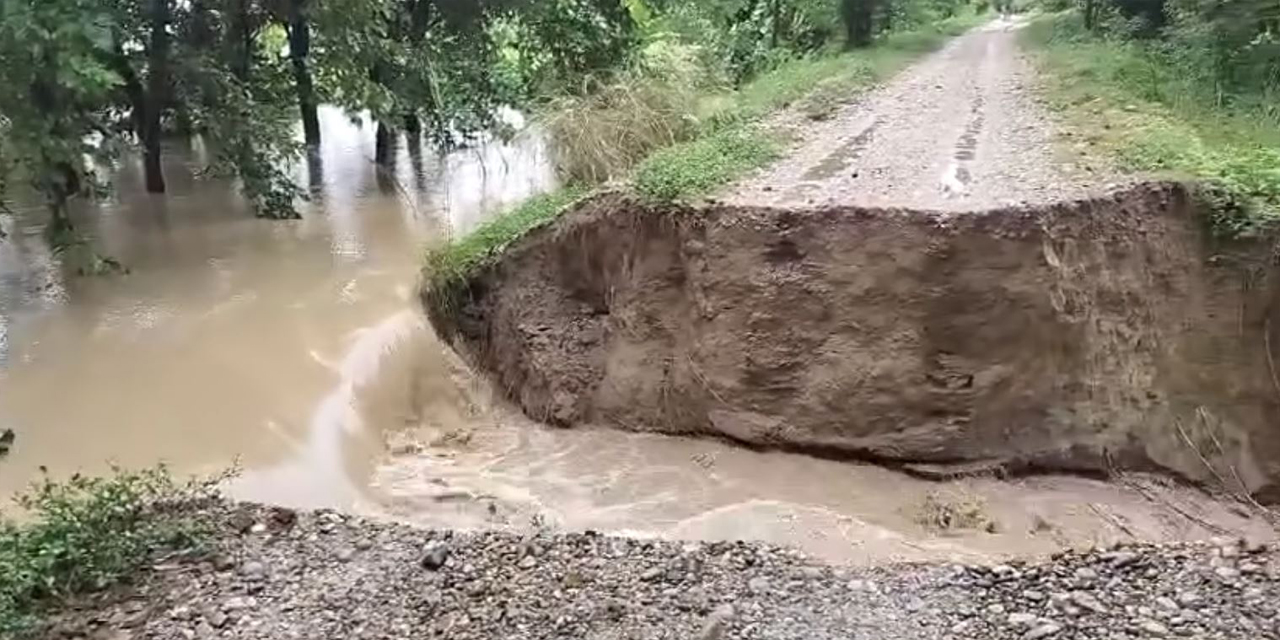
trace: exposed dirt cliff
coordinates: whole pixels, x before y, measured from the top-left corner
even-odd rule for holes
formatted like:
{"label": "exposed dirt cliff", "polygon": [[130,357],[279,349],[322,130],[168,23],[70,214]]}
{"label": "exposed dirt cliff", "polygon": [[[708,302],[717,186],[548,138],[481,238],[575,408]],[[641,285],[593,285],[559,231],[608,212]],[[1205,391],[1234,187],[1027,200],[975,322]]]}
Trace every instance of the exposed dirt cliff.
{"label": "exposed dirt cliff", "polygon": [[915,465],[916,470],[1043,469],[1102,474],[1116,468],[1165,470],[1191,479],[1244,486],[1263,499],[1280,500],[1280,391],[1268,346],[1280,341],[1269,315],[1279,298],[1264,245],[1224,247],[1208,238],[1192,200],[1178,184],[1137,186],[1092,200],[961,214],[853,207],[806,210],[731,206],[657,207],[614,194],[586,201],[563,219],[526,237],[457,292],[424,291],[424,303],[437,330],[534,418],[565,426],[587,424],[672,433],[717,435],[752,444]]}

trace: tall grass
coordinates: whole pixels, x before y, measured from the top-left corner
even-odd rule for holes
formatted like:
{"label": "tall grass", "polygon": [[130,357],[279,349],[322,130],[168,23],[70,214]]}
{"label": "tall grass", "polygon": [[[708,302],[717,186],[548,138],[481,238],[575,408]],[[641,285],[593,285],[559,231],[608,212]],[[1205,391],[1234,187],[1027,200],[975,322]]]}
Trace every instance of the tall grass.
{"label": "tall grass", "polygon": [[693,137],[699,129],[698,106],[703,94],[718,82],[702,68],[698,47],[660,39],[645,47],[634,64],[607,83],[597,84],[596,79],[589,79],[580,93],[555,97],[543,109],[542,123],[549,135],[558,172],[573,182],[598,183],[624,177],[637,162],[655,150]]}
{"label": "tall grass", "polygon": [[1219,205],[1215,229],[1231,236],[1254,234],[1280,220],[1280,117],[1274,105],[1245,96],[1226,100],[1210,74],[1201,73],[1186,56],[1170,54],[1167,43],[1100,37],[1086,32],[1078,15],[1068,12],[1039,19],[1026,30],[1025,39],[1037,52],[1047,83],[1049,102],[1092,147],[1102,151],[1102,159],[1123,170],[1199,180]]}

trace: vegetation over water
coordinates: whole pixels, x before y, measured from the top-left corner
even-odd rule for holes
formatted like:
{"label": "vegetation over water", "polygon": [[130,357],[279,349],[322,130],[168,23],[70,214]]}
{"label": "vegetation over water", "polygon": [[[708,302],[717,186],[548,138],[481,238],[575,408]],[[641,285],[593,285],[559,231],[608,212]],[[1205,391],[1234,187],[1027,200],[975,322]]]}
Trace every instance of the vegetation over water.
{"label": "vegetation over water", "polygon": [[1218,3],[1172,0],[1139,3],[1133,0],[1087,0],[1080,9],[1044,17],[1028,28],[1027,41],[1040,52],[1041,65],[1047,77],[1051,103],[1081,135],[1077,140],[1082,151],[1101,150],[1106,160],[1132,171],[1155,171],[1202,180],[1218,205],[1217,231],[1230,235],[1251,235],[1280,217],[1280,5],[1271,0],[1234,0]]}
{"label": "vegetation over water", "polygon": [[63,599],[103,588],[121,580],[161,552],[189,549],[198,544],[206,533],[197,521],[182,511],[181,505],[209,495],[209,483],[179,484],[162,467],[140,472],[118,471],[106,478],[75,476],[65,482],[41,481],[16,499],[24,514],[17,520],[0,515],[0,635],[18,634],[32,630],[42,609]]}

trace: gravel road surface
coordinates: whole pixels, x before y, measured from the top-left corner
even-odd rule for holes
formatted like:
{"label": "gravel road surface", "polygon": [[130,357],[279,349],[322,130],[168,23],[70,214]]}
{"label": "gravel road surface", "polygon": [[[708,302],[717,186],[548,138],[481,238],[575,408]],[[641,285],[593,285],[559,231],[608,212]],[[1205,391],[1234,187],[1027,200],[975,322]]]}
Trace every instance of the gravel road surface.
{"label": "gravel road surface", "polygon": [[1017,45],[1018,31],[1025,23],[1018,19],[999,19],[965,34],[883,86],[840,108],[832,117],[814,123],[795,113],[775,123],[798,134],[800,142],[783,160],[723,191],[720,198],[732,203],[795,206],[834,204],[911,207],[953,211],[971,210],[1018,203],[1036,203],[1081,197],[1104,179],[1072,175],[1053,155],[1054,128],[1032,93],[1032,69]]}
{"label": "gravel road surface", "polygon": [[791,550],[754,543],[686,543],[577,534],[436,531],[333,514],[241,505],[216,508],[207,517],[217,524],[218,540],[211,554],[165,559],[139,578],[135,586],[66,611],[42,637],[57,639],[164,640],[231,638],[260,640],[453,639],[547,638],[720,640],[725,638],[915,640],[952,638],[1121,640],[1166,637],[1208,638],[1228,640],[1277,638],[1278,557],[1263,544],[1228,540],[1192,545],[1137,545],[1061,554],[1051,560],[988,567],[940,564],[853,568],[824,565]]}

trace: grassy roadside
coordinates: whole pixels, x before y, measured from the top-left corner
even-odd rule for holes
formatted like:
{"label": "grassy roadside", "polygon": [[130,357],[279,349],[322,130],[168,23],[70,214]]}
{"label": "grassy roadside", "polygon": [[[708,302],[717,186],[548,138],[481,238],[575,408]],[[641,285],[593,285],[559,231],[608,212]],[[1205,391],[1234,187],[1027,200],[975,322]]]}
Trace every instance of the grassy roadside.
{"label": "grassy roadside", "polygon": [[[663,128],[664,142],[636,163],[622,182],[641,196],[656,201],[674,201],[704,194],[774,160],[784,152],[787,141],[759,125],[763,118],[782,109],[794,108],[813,120],[822,119],[866,88],[895,74],[912,62],[988,18],[983,14],[965,13],[923,29],[891,33],[866,50],[829,51],[824,54],[788,61],[731,91],[704,90],[693,98],[695,113],[686,119],[696,122],[682,139],[670,135],[670,128]],[[578,199],[589,193],[592,187],[577,183],[529,200],[497,215],[469,233],[427,250],[423,274],[428,293],[446,297],[476,269],[496,258],[506,246],[532,229],[554,219]]]}
{"label": "grassy roadside", "polygon": [[1199,86],[1191,75],[1168,61],[1150,44],[1097,37],[1085,31],[1077,13],[1071,12],[1041,16],[1025,30],[1024,40],[1037,59],[1050,107],[1071,132],[1072,148],[1088,163],[1114,167],[1120,171],[1199,181],[1216,206],[1212,228],[1221,235],[1232,237],[1256,235],[1280,220],[1280,122],[1256,104],[1230,105],[1214,99],[1214,87]]}

